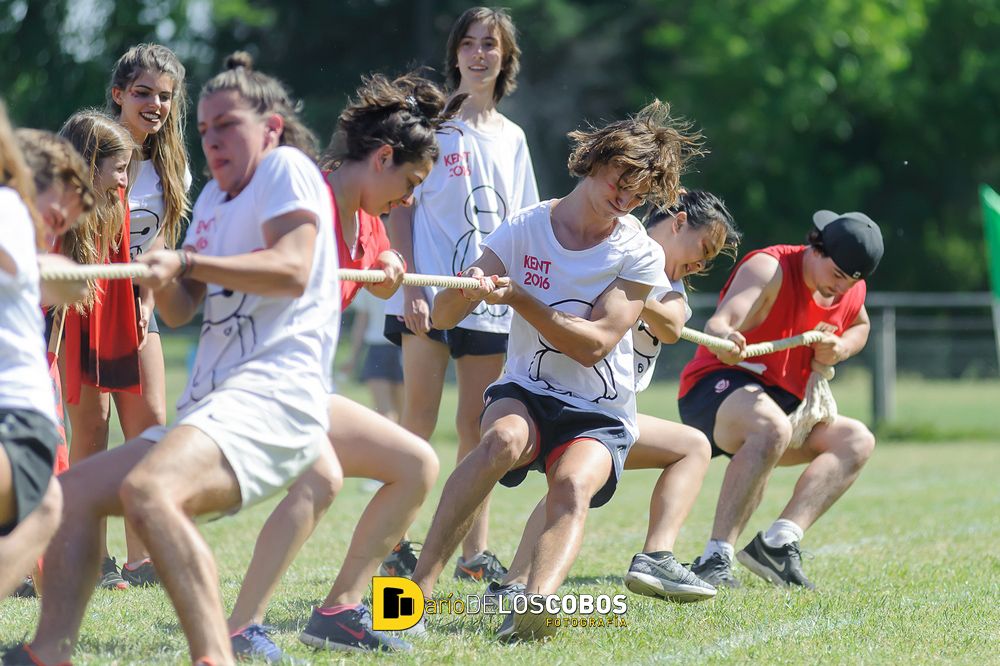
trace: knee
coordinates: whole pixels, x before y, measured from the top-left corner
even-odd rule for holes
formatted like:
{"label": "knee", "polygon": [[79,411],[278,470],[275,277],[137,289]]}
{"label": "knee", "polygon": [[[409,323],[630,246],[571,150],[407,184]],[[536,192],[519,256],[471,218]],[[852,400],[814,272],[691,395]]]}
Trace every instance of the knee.
{"label": "knee", "polygon": [[48,527],[55,531],[61,519],[64,505],[62,489],[60,483],[57,478],[53,476],[50,480],[48,488],[40,503],[35,510],[41,521]]}
{"label": "knee", "polygon": [[569,514],[578,515],[587,513],[594,490],[586,480],[578,477],[563,477],[550,481],[548,491],[547,502],[550,508],[561,514]]}
{"label": "knee", "polygon": [[524,424],[508,423],[497,422],[484,436],[479,447],[484,448],[490,464],[509,470],[514,466],[524,452],[529,434]]}
{"label": "knee", "polygon": [[135,470],[124,477],[118,492],[125,517],[134,527],[139,528],[146,523],[146,517],[155,512],[157,507],[168,499],[161,493],[155,480],[151,478],[140,470]]}
{"label": "knee", "polygon": [[421,491],[425,497],[432,489],[438,477],[440,470],[440,462],[432,447],[425,441],[419,440],[413,460],[413,464],[411,474],[411,478],[420,483]]}
{"label": "knee", "polygon": [[463,443],[474,445],[480,438],[480,433],[479,412],[472,414],[465,414],[459,413],[456,419],[456,431],[459,438],[460,447]]}
{"label": "knee", "polygon": [[333,460],[322,457],[289,488],[288,495],[295,500],[310,504],[316,513],[322,513],[327,510],[341,490],[343,485],[344,475],[338,464]]}
{"label": "knee", "polygon": [[707,437],[700,431],[695,431],[691,438],[691,443],[687,450],[686,457],[703,468],[707,468],[711,461],[712,454],[711,445]]}
{"label": "knee", "polygon": [[437,415],[437,410],[428,408],[422,408],[418,406],[405,405],[401,425],[409,431],[413,433],[422,439],[429,440],[436,427]]}
{"label": "knee", "polygon": [[866,427],[859,423],[851,434],[846,443],[845,450],[846,455],[844,456],[854,470],[860,470],[867,462],[873,454],[876,442],[874,434]]}
{"label": "knee", "polygon": [[767,462],[775,464],[787,448],[791,440],[793,429],[791,423],[788,418],[775,418],[760,422],[754,432],[754,447],[758,455]]}

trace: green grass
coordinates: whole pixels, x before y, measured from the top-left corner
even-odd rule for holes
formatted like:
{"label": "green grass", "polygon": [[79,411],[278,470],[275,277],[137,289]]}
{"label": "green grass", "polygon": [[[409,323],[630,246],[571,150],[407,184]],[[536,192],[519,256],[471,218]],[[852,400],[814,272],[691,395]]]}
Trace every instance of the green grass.
{"label": "green grass", "polygon": [[[500,647],[493,640],[496,618],[470,617],[431,621],[432,634],[409,655],[347,657],[351,663],[580,663],[956,663],[996,663],[1000,638],[1000,446],[988,442],[938,442],[881,444],[858,482],[806,536],[805,570],[820,588],[814,593],[778,591],[738,567],[744,589],[723,591],[713,601],[687,605],[666,604],[628,594],[627,628],[568,629],[545,645]],[[95,593],[86,617],[74,664],[184,663],[187,647],[169,602],[161,589]],[[267,615],[277,641],[293,655],[318,663],[338,663],[340,656],[312,651],[295,640],[313,605],[325,596],[348,545],[354,525],[370,495],[349,479],[343,492],[282,583]],[[562,591],[566,593],[626,593],[620,580],[633,553],[642,545],[654,472],[629,472],[612,503],[590,514],[583,549]],[[217,557],[225,603],[231,608],[257,532],[274,502],[202,528]],[[532,474],[519,490],[498,489],[493,504],[491,547],[509,561],[529,511],[545,489],[542,475]],[[975,417],[955,413],[974,397],[995,411],[997,385],[951,388],[957,397],[900,388],[900,412],[949,422]],[[687,561],[699,554],[709,530],[725,463],[715,461],[678,543],[678,556]],[[0,600],[0,646],[31,634],[39,612],[36,600]],[[743,539],[775,518],[792,491],[799,470],[778,469]],[[438,491],[455,458],[454,392],[449,388],[435,445],[445,465]],[[863,380],[845,377],[835,386],[843,413],[864,416]],[[673,385],[656,385],[642,396],[641,409],[670,418],[676,413]],[[438,498],[436,494],[421,511],[412,534],[424,535]],[[120,520],[110,524],[112,552],[120,557],[124,550]],[[477,588],[443,578],[438,590],[471,595]],[[176,396],[184,371],[171,369],[171,396]],[[169,345],[168,365],[182,355]],[[345,392],[363,398],[359,387],[347,385]],[[979,423],[997,425],[988,412]]]}

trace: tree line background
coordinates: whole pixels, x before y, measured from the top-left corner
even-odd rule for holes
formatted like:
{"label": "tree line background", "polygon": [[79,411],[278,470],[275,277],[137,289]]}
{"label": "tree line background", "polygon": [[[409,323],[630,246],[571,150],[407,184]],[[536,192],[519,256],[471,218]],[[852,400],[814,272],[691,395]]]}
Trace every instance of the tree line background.
{"label": "tree line background", "polygon": [[[562,195],[573,185],[565,167],[568,150],[567,132],[584,123],[619,118],[659,96],[704,132],[711,154],[683,179],[688,187],[710,189],[724,197],[746,235],[746,248],[803,240],[814,209],[865,210],[883,227],[888,252],[871,285],[877,290],[986,290],[986,254],[975,189],[980,181],[1000,187],[1000,0],[630,0],[624,1],[508,0],[523,52],[519,89],[500,108],[526,130],[542,197]],[[257,67],[284,80],[304,103],[304,116],[321,137],[329,137],[339,112],[362,74],[376,71],[397,74],[420,64],[441,70],[447,33],[454,19],[473,3],[436,0],[0,0],[0,92],[17,124],[55,129],[77,108],[102,105],[112,64],[127,47],[142,40],[162,42],[178,52],[189,71],[189,144],[198,174],[204,164],[194,130],[197,91],[232,49],[246,49],[255,56]],[[702,288],[718,287],[727,271],[717,271]]]}

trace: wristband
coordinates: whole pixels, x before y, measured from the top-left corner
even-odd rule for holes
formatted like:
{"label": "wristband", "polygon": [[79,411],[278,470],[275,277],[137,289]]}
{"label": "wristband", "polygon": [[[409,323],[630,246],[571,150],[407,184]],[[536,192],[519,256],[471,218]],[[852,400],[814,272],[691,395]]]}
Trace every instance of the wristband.
{"label": "wristband", "polygon": [[183,250],[177,250],[178,257],[180,261],[180,269],[176,278],[177,279],[185,278],[190,273],[194,266],[193,256],[189,251],[181,249]]}
{"label": "wristband", "polygon": [[395,255],[399,260],[403,267],[403,271],[405,274],[407,267],[407,263],[405,259],[401,253],[397,249],[390,248],[389,251]]}

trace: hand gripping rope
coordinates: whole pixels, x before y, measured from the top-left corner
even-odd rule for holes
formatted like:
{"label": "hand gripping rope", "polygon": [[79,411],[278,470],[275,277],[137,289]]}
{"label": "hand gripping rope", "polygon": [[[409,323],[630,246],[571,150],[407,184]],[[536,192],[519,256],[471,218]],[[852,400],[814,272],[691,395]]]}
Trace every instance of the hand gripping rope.
{"label": "hand gripping rope", "polygon": [[[832,422],[838,416],[837,407],[828,382],[834,375],[833,367],[815,365],[807,384],[805,397],[795,412],[788,416],[794,428],[790,447],[799,448],[816,424]],[[77,281],[99,279],[119,279],[147,277],[150,271],[146,265],[133,263],[112,265],[83,265],[62,269],[46,268],[41,270],[41,279],[51,281]],[[824,338],[824,334],[818,331],[808,331],[798,335],[778,340],[747,345],[744,358],[751,358],[818,342]],[[410,286],[432,286],[457,289],[476,289],[481,285],[478,278],[414,274],[408,273],[403,276],[403,284]],[[684,327],[679,337],[715,351],[736,351],[737,345],[731,341],[708,335],[696,330]],[[380,270],[338,269],[338,275],[341,280],[369,283],[378,283],[386,280],[386,274]]]}

